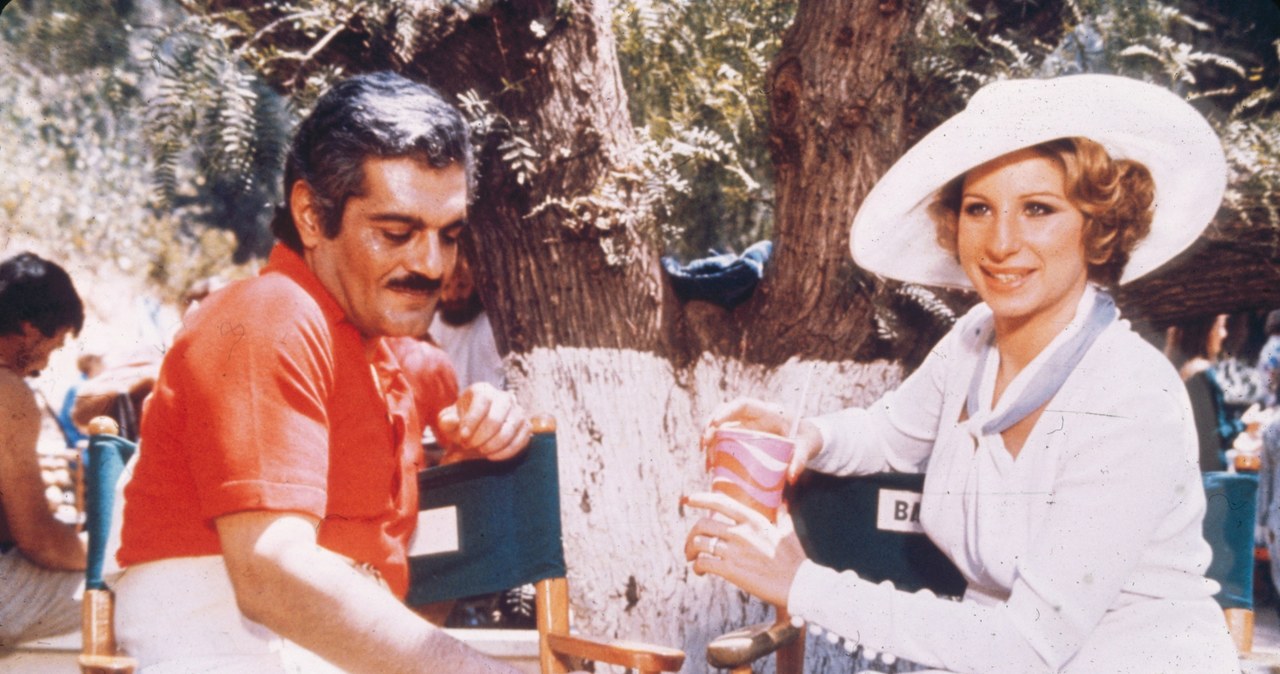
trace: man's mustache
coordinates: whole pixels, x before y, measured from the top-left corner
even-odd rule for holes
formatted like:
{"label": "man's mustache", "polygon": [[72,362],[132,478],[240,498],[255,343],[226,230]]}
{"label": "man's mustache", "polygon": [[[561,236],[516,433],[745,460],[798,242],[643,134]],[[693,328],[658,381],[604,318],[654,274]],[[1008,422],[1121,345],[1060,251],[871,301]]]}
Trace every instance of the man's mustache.
{"label": "man's mustache", "polygon": [[402,290],[412,292],[438,292],[442,287],[443,283],[443,279],[434,279],[417,274],[407,276],[391,280],[387,283],[387,287],[394,290]]}

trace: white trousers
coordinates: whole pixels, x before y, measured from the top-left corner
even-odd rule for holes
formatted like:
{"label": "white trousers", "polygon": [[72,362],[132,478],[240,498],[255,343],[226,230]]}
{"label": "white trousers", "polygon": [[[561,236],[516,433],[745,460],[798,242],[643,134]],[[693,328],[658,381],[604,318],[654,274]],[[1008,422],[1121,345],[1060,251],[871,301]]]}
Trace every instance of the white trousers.
{"label": "white trousers", "polygon": [[233,589],[223,558],[217,555],[163,560],[127,567],[114,586],[117,595],[115,621],[118,641],[127,654],[138,660],[141,674],[341,674],[342,670],[258,623],[249,620],[238,610]]}

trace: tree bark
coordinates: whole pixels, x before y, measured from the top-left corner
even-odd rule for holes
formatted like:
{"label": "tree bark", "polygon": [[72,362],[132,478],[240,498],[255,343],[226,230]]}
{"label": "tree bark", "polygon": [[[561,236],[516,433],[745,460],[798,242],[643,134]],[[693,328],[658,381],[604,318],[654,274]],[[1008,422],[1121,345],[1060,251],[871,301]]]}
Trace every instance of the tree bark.
{"label": "tree bark", "polygon": [[[683,672],[708,672],[704,651],[710,640],[733,629],[774,618],[772,609],[718,578],[694,576],[683,558],[685,535],[701,513],[681,508],[680,496],[708,489],[703,455],[697,445],[701,424],[723,399],[737,394],[779,400],[806,414],[868,404],[898,384],[902,369],[883,360],[871,363],[791,360],[779,366],[766,366],[708,353],[682,367],[655,354],[625,349],[541,348],[508,357],[510,379],[523,405],[557,414],[563,533],[576,627],[586,634],[682,647],[688,655]],[[869,663],[852,661],[843,649],[815,637],[806,647],[806,671],[859,671]],[[810,379],[810,398],[802,408],[797,394]]]}
{"label": "tree bark", "polygon": [[[455,94],[472,89],[486,96],[539,153],[538,170],[527,188],[512,170],[491,154],[483,164],[482,187],[470,213],[472,241],[485,297],[502,351],[524,353],[536,347],[561,346],[624,348],[662,352],[669,343],[666,294],[653,235],[628,229],[606,208],[586,203],[611,172],[625,165],[635,143],[617,61],[607,2],[574,2],[557,18],[555,2],[504,3],[489,16],[475,17],[429,51],[419,51],[404,69]],[[549,199],[583,202],[580,211],[544,204]],[[604,247],[612,245],[625,262],[610,262]],[[531,26],[537,21],[548,33],[542,39]]]}
{"label": "tree bark", "polygon": [[1280,233],[1260,224],[1254,224],[1244,232],[1236,229],[1227,237],[1217,235],[1212,225],[1209,233],[1182,255],[1154,274],[1122,288],[1116,299],[1127,316],[1159,328],[1190,318],[1210,315],[1280,308]]}
{"label": "tree bark", "polygon": [[913,23],[916,3],[816,0],[799,3],[796,18],[771,69],[771,151],[774,161],[777,194],[774,261],[757,298],[744,310],[756,320],[744,356],[751,362],[778,363],[797,353],[830,361],[870,354],[866,348],[873,321],[873,296],[881,285],[854,265],[849,254],[849,232],[854,212],[872,186],[904,148],[903,86],[900,40]]}

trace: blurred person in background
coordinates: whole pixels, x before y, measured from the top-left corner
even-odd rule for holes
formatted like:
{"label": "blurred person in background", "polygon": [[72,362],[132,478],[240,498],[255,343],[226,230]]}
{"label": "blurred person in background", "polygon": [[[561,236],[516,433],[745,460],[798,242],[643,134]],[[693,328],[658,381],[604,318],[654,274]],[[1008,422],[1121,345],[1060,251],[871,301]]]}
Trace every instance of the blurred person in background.
{"label": "blurred person in background", "polygon": [[80,387],[85,381],[94,377],[101,373],[104,368],[104,363],[102,355],[97,353],[83,353],[77,359],[78,378],[67,390],[57,414],[57,420],[65,438],[67,447],[73,449],[77,448],[87,437],[73,421],[73,410]]}
{"label": "blurred person in background", "polygon": [[36,451],[41,425],[41,408],[26,381],[48,366],[50,355],[84,327],[84,307],[68,274],[59,265],[26,252],[0,262],[0,410],[5,411],[0,417],[0,653],[22,642],[73,631],[80,625],[80,605],[78,593],[86,563],[86,545],[73,526],[57,520],[50,509]]}
{"label": "blurred person in background", "polygon": [[[68,395],[69,409],[64,408],[68,420],[75,429],[85,429],[93,418],[102,415],[109,416],[117,422],[120,436],[136,441],[138,437],[139,416],[146,398],[152,391],[160,368],[163,352],[172,342],[171,334],[160,349],[150,345],[136,348],[110,351],[100,358],[96,372],[74,388],[75,396]],[[228,281],[220,276],[215,275],[199,279],[189,285],[180,296],[183,316],[190,314],[209,295],[227,285]]]}
{"label": "blurred person in background", "polygon": [[1273,407],[1280,403],[1280,309],[1269,312],[1266,318],[1264,327],[1267,338],[1260,351],[1256,367],[1261,377],[1266,390],[1264,398],[1264,406]]}
{"label": "blurred person in background", "polygon": [[503,362],[497,348],[491,324],[475,283],[471,265],[460,251],[453,274],[445,280],[436,314],[429,330],[431,336],[449,356],[457,375],[459,387],[464,388],[475,382],[486,382],[502,390],[506,385]]}
{"label": "blurred person in background", "polygon": [[1219,314],[1191,319],[1171,327],[1167,334],[1166,354],[1177,368],[1190,396],[1200,447],[1200,463],[1202,471],[1218,471],[1226,469],[1225,453],[1239,434],[1245,430],[1245,424],[1232,416],[1227,408],[1222,387],[1214,366],[1222,351],[1222,345],[1227,336],[1227,315]]}

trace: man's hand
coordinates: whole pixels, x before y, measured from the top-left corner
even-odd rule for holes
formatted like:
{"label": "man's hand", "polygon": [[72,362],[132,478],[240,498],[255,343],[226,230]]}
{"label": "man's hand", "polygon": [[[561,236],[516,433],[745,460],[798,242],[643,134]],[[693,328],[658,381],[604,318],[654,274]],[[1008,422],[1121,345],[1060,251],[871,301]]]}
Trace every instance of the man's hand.
{"label": "man's hand", "polygon": [[513,457],[525,448],[532,434],[532,427],[527,415],[511,393],[499,390],[491,385],[481,382],[472,385],[461,393],[457,402],[441,411],[437,421],[442,434],[446,453],[460,452],[494,461],[500,461]]}

